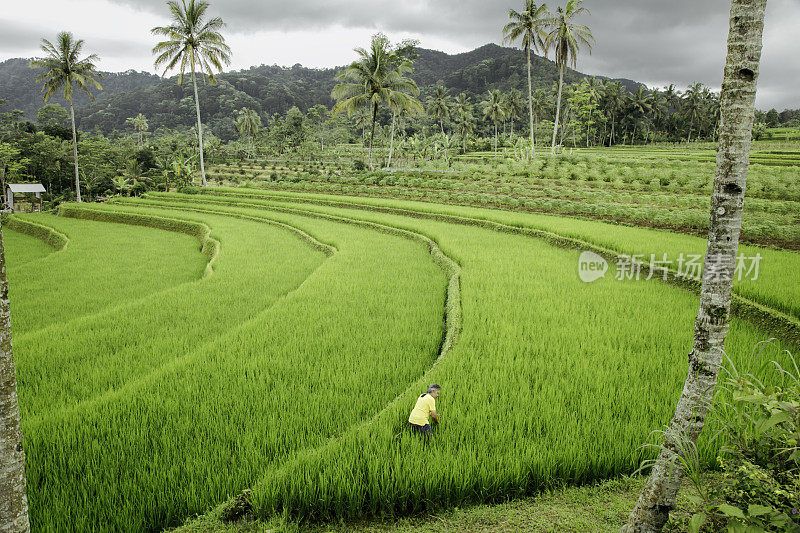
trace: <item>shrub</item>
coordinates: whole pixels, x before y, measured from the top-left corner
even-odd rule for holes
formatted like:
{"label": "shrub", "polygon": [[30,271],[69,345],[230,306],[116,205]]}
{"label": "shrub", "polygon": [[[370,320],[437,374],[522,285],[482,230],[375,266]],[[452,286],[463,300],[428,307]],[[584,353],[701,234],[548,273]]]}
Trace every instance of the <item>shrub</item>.
{"label": "shrub", "polygon": [[356,171],[364,171],[366,168],[366,166],[362,159],[355,159],[353,163],[353,169]]}
{"label": "shrub", "polygon": [[177,188],[177,192],[183,194],[199,194],[200,192],[200,188],[196,186],[190,185],[184,185]]}

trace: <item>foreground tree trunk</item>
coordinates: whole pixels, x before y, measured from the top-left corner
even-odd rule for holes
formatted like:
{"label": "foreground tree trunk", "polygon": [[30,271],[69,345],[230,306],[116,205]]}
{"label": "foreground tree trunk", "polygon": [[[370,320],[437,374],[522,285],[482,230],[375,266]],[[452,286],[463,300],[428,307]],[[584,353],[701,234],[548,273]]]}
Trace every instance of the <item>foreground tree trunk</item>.
{"label": "foreground tree trunk", "polygon": [[196,81],[194,60],[192,60],[192,81],[193,85],[195,102],[197,123],[199,146],[199,157],[201,173],[202,186],[207,186],[204,164],[203,141],[202,130],[202,126],[200,114],[200,110],[198,93]]}
{"label": "foreground tree trunk", "polygon": [[78,158],[76,126],[75,120],[74,107],[71,99],[69,100],[70,107],[72,131],[74,164],[75,176],[76,200],[78,203],[82,202],[80,190]]}
{"label": "foreground tree trunk", "polygon": [[711,199],[711,213],[707,252],[705,258],[699,311],[696,319],[693,349],[689,356],[689,372],[673,418],[666,433],[655,465],[623,532],[632,533],[661,531],[674,507],[684,472],[678,456],[682,442],[696,443],[711,404],[723,356],[724,344],[728,330],[732,284],[736,261],[747,175],[756,89],[761,51],[764,15],[766,0],[732,0],[727,58],[721,96],[721,123],[713,192]]}
{"label": "foreground tree trunk", "polygon": [[26,487],[24,467],[25,457],[22,445],[22,438],[12,346],[9,303],[2,232],[0,226],[0,533],[25,532],[30,530],[26,492]]}
{"label": "foreground tree trunk", "polygon": [[559,122],[563,82],[563,74],[564,66],[560,64],[559,71],[559,80],[558,93],[554,126],[551,149],[551,153],[554,154],[555,152],[555,145]]}

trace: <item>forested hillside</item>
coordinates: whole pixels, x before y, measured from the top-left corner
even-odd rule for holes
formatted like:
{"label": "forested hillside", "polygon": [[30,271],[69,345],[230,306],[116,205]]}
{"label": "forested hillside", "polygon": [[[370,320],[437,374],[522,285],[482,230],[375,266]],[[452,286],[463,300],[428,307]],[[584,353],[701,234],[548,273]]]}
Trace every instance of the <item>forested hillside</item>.
{"label": "forested hillside", "polygon": [[[317,104],[332,106],[331,94],[337,69],[310,69],[298,64],[290,67],[260,65],[246,70],[229,72],[218,76],[218,84],[205,83],[199,86],[204,123],[219,137],[226,140],[236,138],[237,133],[233,123],[235,112],[243,107],[254,109],[263,120],[296,106],[303,112]],[[76,113],[80,129],[108,134],[114,131],[129,130],[125,120],[140,113],[148,116],[151,131],[159,128],[192,127],[195,119],[190,85],[178,87],[175,77],[161,81],[158,76],[142,72],[129,71],[122,73],[104,73],[103,91],[97,91],[97,99],[91,103],[85,94],[75,94]],[[453,95],[463,91],[477,99],[493,88],[507,91],[513,88],[527,91],[524,55],[517,49],[488,44],[469,52],[452,55],[433,50],[419,49],[413,77],[426,97],[435,84],[443,84]],[[0,98],[6,99],[6,109],[21,109],[29,120],[35,119],[37,109],[42,106],[40,88],[35,82],[36,72],[28,67],[28,60],[12,59],[0,64]],[[559,72],[553,62],[545,58],[536,56],[531,59],[534,88],[550,89],[557,81]],[[565,83],[578,82],[587,75],[567,69],[565,73]],[[629,91],[640,85],[629,80],[619,80]],[[65,106],[63,99],[53,99]]]}

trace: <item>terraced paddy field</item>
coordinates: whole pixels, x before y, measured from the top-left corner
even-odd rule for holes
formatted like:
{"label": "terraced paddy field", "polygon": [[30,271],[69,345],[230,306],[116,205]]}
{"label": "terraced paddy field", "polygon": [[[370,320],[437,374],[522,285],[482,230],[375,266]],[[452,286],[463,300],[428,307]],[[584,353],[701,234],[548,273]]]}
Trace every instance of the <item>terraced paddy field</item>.
{"label": "terraced paddy field", "polygon": [[[528,164],[505,157],[496,161],[481,153],[466,154],[451,167],[426,170],[412,166],[436,167],[429,162],[397,163],[402,168],[392,171],[356,171],[341,162],[242,162],[210,167],[210,175],[217,184],[228,186],[402,199],[530,212],[543,212],[672,230],[704,237],[708,227],[708,203],[714,171],[714,151],[679,147],[621,147],[613,148],[582,149],[556,157],[543,156]],[[742,232],[743,242],[800,250],[800,153],[793,150],[765,150],[751,155]]]}
{"label": "terraced paddy field", "polygon": [[[145,249],[151,240],[176,243],[161,258],[186,268],[188,279],[175,276],[145,294],[131,285],[155,283],[161,272],[154,269],[130,278],[125,274],[134,259],[113,256],[92,265],[98,283],[119,286],[115,304],[50,327],[33,328],[15,338],[33,522],[37,530],[155,530],[177,524],[250,488],[254,515],[324,520],[370,515],[391,515],[526,495],[561,483],[580,484],[634,471],[649,452],[640,448],[653,430],[668,422],[683,382],[697,304],[691,281],[617,280],[611,275],[592,283],[581,283],[576,271],[580,249],[629,253],[692,253],[703,248],[702,240],[686,235],[552,216],[397,200],[221,189],[200,195],[158,194],[101,205],[63,206],[61,216],[25,217],[71,237],[64,251],[22,251],[29,237],[8,240],[12,306],[36,284],[12,269],[15,256],[43,269],[73,271],[67,253],[93,255],[77,235],[134,234],[143,230],[154,236],[136,242]],[[740,300],[726,347],[733,361],[746,368],[755,343],[778,334],[783,339],[770,344],[762,357],[783,360],[782,348],[796,349],[798,253],[760,249],[765,254],[759,279],[737,284]],[[445,417],[428,446],[406,433],[404,423],[415,397],[432,381],[443,386],[438,408]],[[712,463],[718,442],[701,447],[705,464]],[[59,298],[92,299],[66,285]]]}

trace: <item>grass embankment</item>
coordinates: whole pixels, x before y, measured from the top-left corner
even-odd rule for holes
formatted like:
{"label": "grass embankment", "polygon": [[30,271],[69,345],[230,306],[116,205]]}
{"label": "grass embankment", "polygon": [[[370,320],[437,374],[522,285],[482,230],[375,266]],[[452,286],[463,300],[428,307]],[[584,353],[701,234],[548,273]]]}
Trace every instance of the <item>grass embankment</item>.
{"label": "grass embankment", "polygon": [[3,231],[3,235],[7,268],[11,271],[23,267],[25,264],[45,258],[49,254],[55,252],[54,248],[38,238],[7,228],[4,224]]}
{"label": "grass embankment", "polygon": [[[442,333],[444,275],[421,244],[355,227],[316,220],[307,227],[339,250],[329,259],[284,228],[261,222],[194,213],[134,209],[130,212],[206,223],[222,245],[212,275],[49,330],[20,336],[16,346],[33,524],[40,529],[143,530],[171,526],[248,486],[259,473],[304,446],[314,446],[379,410],[435,359]],[[57,219],[58,223],[74,224],[71,238],[84,224],[138,231],[146,228]],[[108,264],[103,272],[125,284],[125,271]],[[68,249],[82,254],[80,239],[73,239]],[[20,300],[32,287],[17,281]],[[58,270],[63,265],[54,260],[47,268]],[[80,302],[81,293],[68,295]]]}
{"label": "grass embankment", "polygon": [[[693,294],[659,282],[601,280],[587,285],[574,276],[578,251],[555,248],[537,239],[480,228],[393,214],[311,204],[287,206],[214,206],[219,210],[256,215],[279,208],[289,217],[305,210],[385,224],[423,233],[433,239],[462,266],[463,333],[452,351],[369,424],[360,425],[315,448],[303,449],[282,465],[267,469],[253,488],[252,499],[255,515],[267,519],[276,513],[308,520],[326,520],[374,515],[401,515],[479,502],[496,502],[526,495],[562,484],[582,484],[636,470],[644,454],[639,448],[653,430],[668,422],[685,377],[685,353],[690,345],[698,298]],[[444,385],[438,408],[446,417],[428,448],[404,430],[404,421],[417,393],[430,381]],[[742,365],[756,343],[769,335],[749,323],[734,319],[727,347],[733,359]],[[716,450],[704,442],[701,454],[708,465]],[[200,210],[205,205],[188,198],[172,200]],[[765,356],[780,359],[779,344],[773,344]],[[159,201],[143,200],[135,203],[157,206]]]}
{"label": "grass embankment", "polygon": [[[615,225],[604,222],[529,213],[515,213],[499,210],[388,199],[375,199],[306,193],[219,188],[207,190],[205,195],[193,201],[238,202],[266,205],[292,204],[301,201],[325,205],[374,210],[385,210],[406,214],[433,217],[455,217],[465,223],[484,221],[493,222],[518,228],[539,230],[586,242],[621,254],[636,255],[647,264],[652,257],[657,261],[663,261],[665,253],[670,267],[677,270],[682,255],[685,269],[690,255],[699,256],[698,275],[702,270],[702,259],[706,246],[706,239],[666,231]],[[800,316],[800,285],[794,281],[800,277],[800,254],[789,251],[742,245],[739,252],[746,257],[761,256],[757,279],[752,279],[754,272],[735,280],[735,291],[744,297],[789,315],[796,321]],[[170,198],[174,195],[153,193],[152,198]],[[746,261],[745,270],[753,263]]]}
{"label": "grass embankment", "polygon": [[144,297],[175,285],[197,279],[201,274],[206,262],[205,257],[198,253],[196,240],[188,236],[145,228],[117,226],[66,219],[47,214],[13,215],[23,220],[54,228],[69,239],[69,244],[62,250],[51,254],[21,269],[14,269],[11,288],[15,296],[12,306],[15,341],[23,335],[98,312],[119,302]]}

